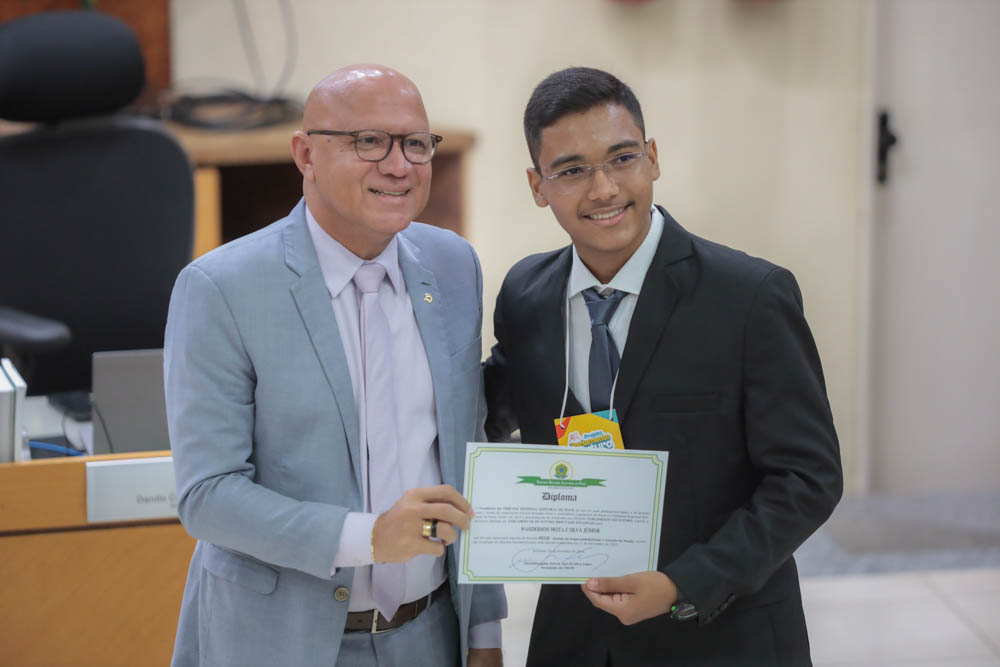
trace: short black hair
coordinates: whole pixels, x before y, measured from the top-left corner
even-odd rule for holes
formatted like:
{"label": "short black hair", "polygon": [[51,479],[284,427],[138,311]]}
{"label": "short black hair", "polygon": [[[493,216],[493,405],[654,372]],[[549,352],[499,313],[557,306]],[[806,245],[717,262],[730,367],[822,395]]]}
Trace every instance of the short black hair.
{"label": "short black hair", "polygon": [[588,67],[571,67],[551,74],[536,86],[526,106],[524,117],[524,133],[535,170],[539,169],[538,157],[540,152],[542,131],[568,114],[583,112],[603,103],[621,104],[628,111],[645,138],[644,123],[640,104],[630,87],[608,72]]}

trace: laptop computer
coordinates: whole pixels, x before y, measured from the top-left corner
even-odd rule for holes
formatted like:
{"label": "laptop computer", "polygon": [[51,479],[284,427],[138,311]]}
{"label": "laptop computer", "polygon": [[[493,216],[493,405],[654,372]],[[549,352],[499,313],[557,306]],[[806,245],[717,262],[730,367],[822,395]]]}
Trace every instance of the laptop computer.
{"label": "laptop computer", "polygon": [[170,449],[166,418],[163,372],[163,349],[98,352],[92,355],[92,392],[94,439],[94,454],[163,450]]}

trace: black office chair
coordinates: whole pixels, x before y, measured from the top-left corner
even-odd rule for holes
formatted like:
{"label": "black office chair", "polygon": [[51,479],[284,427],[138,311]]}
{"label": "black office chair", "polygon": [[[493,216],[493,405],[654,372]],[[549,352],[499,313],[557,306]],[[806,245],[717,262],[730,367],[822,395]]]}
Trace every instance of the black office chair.
{"label": "black office chair", "polygon": [[114,114],[137,98],[145,79],[144,61],[135,34],[120,20],[90,10],[36,14],[0,25],[0,118],[40,124],[30,131],[0,136],[0,346],[15,356],[32,395],[91,388],[91,354],[96,350],[161,348],[170,292],[177,274],[191,258],[193,238],[193,181],[191,167],[179,143],[156,120]]}

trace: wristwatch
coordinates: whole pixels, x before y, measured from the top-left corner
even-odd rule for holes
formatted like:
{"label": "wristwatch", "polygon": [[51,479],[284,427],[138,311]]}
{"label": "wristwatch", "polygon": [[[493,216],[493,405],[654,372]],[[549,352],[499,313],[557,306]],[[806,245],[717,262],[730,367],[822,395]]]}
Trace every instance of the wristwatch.
{"label": "wristwatch", "polygon": [[691,620],[698,616],[698,611],[695,605],[685,598],[683,594],[678,591],[678,597],[674,604],[670,607],[670,618],[675,621],[680,622]]}

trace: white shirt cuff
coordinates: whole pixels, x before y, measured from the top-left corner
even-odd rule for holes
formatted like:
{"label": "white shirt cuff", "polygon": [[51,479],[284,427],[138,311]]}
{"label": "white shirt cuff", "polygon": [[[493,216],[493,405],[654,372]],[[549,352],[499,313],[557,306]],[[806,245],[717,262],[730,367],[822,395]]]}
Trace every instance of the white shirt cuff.
{"label": "white shirt cuff", "polygon": [[337,569],[344,567],[354,567],[372,565],[373,563],[371,552],[371,534],[377,515],[368,513],[349,512],[345,519],[340,537],[339,546],[332,565],[331,573],[335,574]]}
{"label": "white shirt cuff", "polygon": [[497,620],[484,622],[470,627],[468,645],[470,649],[488,649],[501,648],[502,644],[502,637],[501,622]]}

